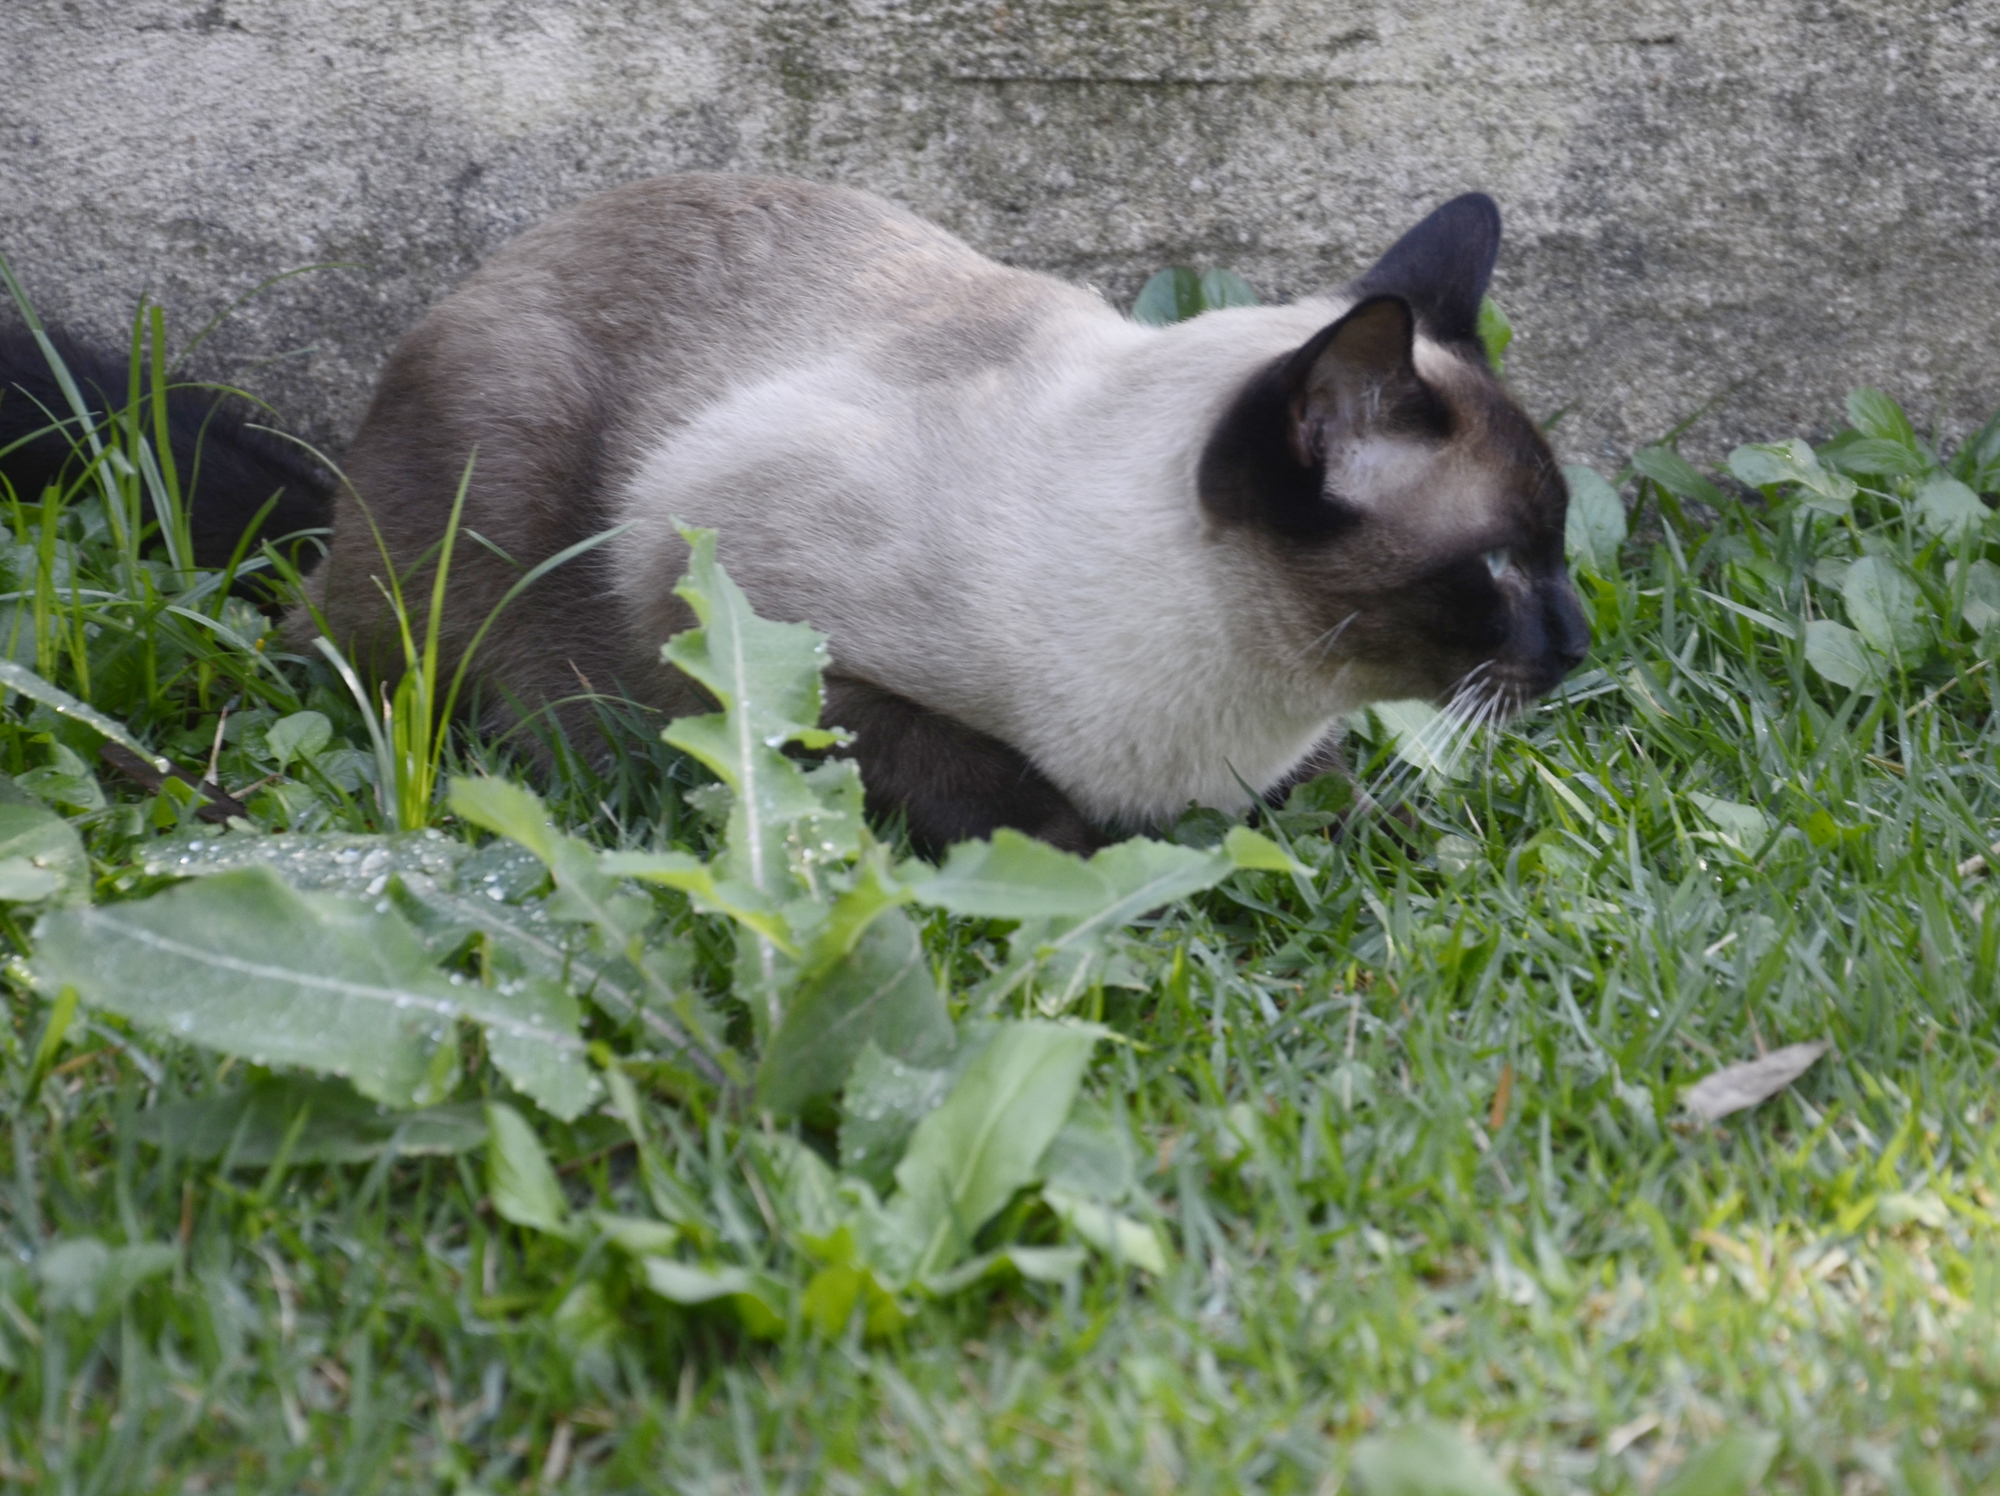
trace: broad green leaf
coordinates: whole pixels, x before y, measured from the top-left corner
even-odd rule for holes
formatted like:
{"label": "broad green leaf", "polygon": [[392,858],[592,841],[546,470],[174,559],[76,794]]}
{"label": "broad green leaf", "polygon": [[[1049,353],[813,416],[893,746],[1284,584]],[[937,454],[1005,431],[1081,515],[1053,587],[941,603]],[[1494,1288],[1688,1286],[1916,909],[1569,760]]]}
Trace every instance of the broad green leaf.
{"label": "broad green leaf", "polygon": [[387,1112],[340,1080],[272,1076],[219,1096],[168,1104],[136,1114],[134,1135],[152,1145],[200,1159],[227,1157],[234,1165],[261,1169],[272,1162],[302,1110],[308,1117],[286,1154],[294,1164],[364,1162],[393,1151],[398,1156],[447,1155],[469,1151],[485,1144],[488,1129],[480,1106],[470,1103]]}
{"label": "broad green leaf", "polygon": [[620,1389],[616,1347],[626,1331],[625,1322],[607,1301],[601,1281],[587,1278],[573,1286],[548,1319],[557,1345],[570,1373],[612,1395]]}
{"label": "broad green leaf", "polygon": [[1625,506],[1616,489],[1595,470],[1582,464],[1568,464],[1563,467],[1569,495],[1565,526],[1565,547],[1569,557],[1600,576],[1615,577],[1618,573],[1619,552],[1629,533]]}
{"label": "broad green leaf", "polygon": [[533,1097],[554,1109],[595,1083],[571,1077],[587,1065],[578,1033],[526,1000],[492,993],[475,983],[453,983],[434,967],[416,934],[397,913],[296,892],[267,867],[250,867],[178,886],[145,900],[55,912],[41,921],[34,960],[35,979],[49,991],[73,984],[87,1002],[179,1038],[266,1064],[283,1064],[348,1077],[362,1093],[389,1105],[408,1106],[426,1080],[433,1051],[454,1040],[455,1021],[469,1018],[502,1037],[494,1057],[522,1046],[535,1049],[534,1072],[509,1075]]}
{"label": "broad green leaf", "polygon": [[1134,303],[1131,315],[1135,321],[1152,326],[1164,326],[1191,318],[1204,309],[1200,277],[1190,268],[1173,268],[1158,272],[1145,283]]}
{"label": "broad green leaf", "polygon": [[1427,1422],[1407,1425],[1363,1439],[1355,1447],[1349,1471],[1361,1496],[1513,1496],[1514,1489],[1483,1453],[1452,1428]]}
{"label": "broad green leaf", "polygon": [[853,949],[805,980],[788,998],[783,1018],[771,1035],[757,1075],[757,1100],[780,1115],[789,1115],[814,1097],[830,1095],[841,1086],[864,1046],[872,1042],[884,1053],[921,1065],[950,1051],[953,1028],[915,924],[901,911],[891,907],[866,925]]}
{"label": "broad green leaf", "polygon": [[290,714],[271,724],[264,733],[267,751],[281,771],[295,759],[311,760],[332,741],[331,721],[323,713],[308,710]]}
{"label": "broad green leaf", "polygon": [[654,1219],[623,1216],[605,1212],[591,1212],[588,1219],[605,1238],[633,1256],[642,1257],[663,1254],[671,1249],[683,1234],[679,1226]]}
{"label": "broad green leaf", "polygon": [[1043,1199],[1060,1219],[1087,1242],[1117,1262],[1137,1266],[1158,1276],[1167,1270],[1166,1252],[1153,1228],[1116,1211],[1111,1205],[1049,1185],[1043,1189]]}
{"label": "broad green leaf", "polygon": [[1029,1021],[1001,1025],[941,1105],[918,1123],[895,1176],[900,1190],[887,1209],[915,1249],[909,1271],[920,1279],[943,1271],[964,1256],[978,1230],[1020,1189],[1034,1181],[1040,1157],[1068,1114],[1100,1028]]}
{"label": "broad green leaf", "polygon": [[68,1310],[89,1317],[122,1301],[138,1284],[171,1271],[180,1254],[168,1243],[134,1243],[112,1248],[91,1235],[59,1241],[44,1249],[36,1263],[45,1309]]}
{"label": "broad green leaf", "polygon": [[1046,1185],[1081,1198],[1117,1204],[1131,1197],[1137,1189],[1137,1173],[1130,1136],[1107,1118],[1072,1117],[1055,1135],[1041,1160],[1040,1171]]}
{"label": "broad green leaf", "polygon": [[555,1235],[568,1235],[568,1207],[558,1180],[535,1133],[518,1111],[504,1103],[488,1102],[485,1108],[487,1127],[487,1184],[495,1212],[514,1224]]}
{"label": "broad green leaf", "polygon": [[704,1212],[691,1190],[664,1164],[648,1132],[636,1087],[621,1065],[615,1063],[604,1071],[611,1112],[623,1123],[636,1148],[641,1175],[654,1211],[666,1221],[684,1226],[702,1220]]}
{"label": "broad green leaf", "polygon": [[1057,918],[1103,903],[1112,894],[1102,875],[1083,859],[1009,828],[1001,828],[987,841],[961,843],[951,848],[943,867],[933,874],[917,876],[909,885],[912,897],[920,903],[978,917],[1009,919]]}
{"label": "broad green leaf", "polygon": [[1035,1247],[1011,1245],[962,1263],[947,1271],[930,1275],[922,1280],[922,1288],[933,1297],[947,1297],[999,1273],[1010,1270],[1027,1280],[1053,1284],[1063,1284],[1072,1281],[1083,1266],[1085,1255],[1080,1249],[1065,1247]]}
{"label": "broad green leaf", "polygon": [[1676,452],[1667,447],[1655,446],[1636,451],[1631,460],[1633,469],[1677,497],[1692,500],[1717,509],[1727,504],[1726,496],[1712,483]]}
{"label": "broad green leaf", "polygon": [[1977,530],[1985,524],[1990,512],[1974,491],[1955,478],[1940,473],[1928,476],[1919,483],[1916,495],[1918,516],[1928,530],[1954,540],[1967,530]]}
{"label": "broad green leaf", "polygon": [[1901,407],[1883,391],[1862,386],[1851,392],[1844,403],[1852,425],[1865,436],[1914,449],[1916,442],[1915,431]]}
{"label": "broad green leaf", "polygon": [[1890,659],[1911,663],[1921,650],[1926,636],[1917,616],[1918,590],[1894,559],[1881,555],[1864,555],[1848,568],[1840,589],[1851,623],[1868,643]]}
{"label": "broad green leaf", "polygon": [[1953,455],[1949,467],[1952,473],[1976,492],[1986,494],[2000,493],[2000,413],[1996,413],[1981,429],[1964,441]]}
{"label": "broad green leaf", "polygon": [[[1961,612],[1967,624],[1977,633],[1983,633],[2000,621],[2000,568],[1982,558],[1971,563],[1966,575]],[[1957,562],[1948,563],[1947,578],[1956,584]]]}
{"label": "broad green leaf", "polygon": [[1235,826],[1224,837],[1223,850],[1228,857],[1234,870],[1257,870],[1287,873],[1299,873],[1306,870],[1274,841],[1247,827]]}
{"label": "broad green leaf", "polygon": [[955,1078],[950,1068],[908,1065],[884,1053],[880,1048],[870,1043],[861,1049],[845,1082],[842,1099],[842,1118],[839,1130],[839,1154],[843,1170],[869,1181],[877,1189],[887,1189],[893,1180],[893,1172],[916,1125],[943,1102]]}
{"label": "broad green leaf", "polygon": [[1693,1454],[1658,1492],[1658,1496],[1749,1496],[1763,1489],[1764,1478],[1781,1442],[1777,1433],[1737,1428]]}
{"label": "broad green leaf", "polygon": [[785,1326],[783,1307],[786,1295],[784,1286],[769,1275],[734,1266],[697,1267],[660,1257],[647,1257],[643,1264],[646,1285],[652,1292],[672,1302],[690,1306],[729,1300],[750,1334],[769,1339],[783,1334]]}
{"label": "broad green leaf", "polygon": [[1745,847],[1753,850],[1772,829],[1771,817],[1757,807],[1716,797],[1691,790],[1687,798],[1698,807],[1706,817],[1722,831],[1737,839]]}
{"label": "broad green leaf", "polygon": [[1844,515],[1849,509],[1857,488],[1850,478],[1824,468],[1808,443],[1794,438],[1784,443],[1738,447],[1730,453],[1727,465],[1733,476],[1750,487],[1769,488],[1787,484],[1797,485],[1801,505],[1823,512]]}
{"label": "broad green leaf", "polygon": [[1883,678],[1880,660],[1871,653],[1860,635],[1846,626],[1830,620],[1818,619],[1805,624],[1805,660],[1818,674],[1832,684],[1844,689],[1880,691]]}
{"label": "broad green leaf", "polygon": [[549,1035],[578,1036],[582,1015],[578,1001],[561,981],[548,978],[529,977],[497,981],[491,986],[458,988],[476,994],[467,1003],[468,1014],[483,1025],[489,1055],[511,1084],[556,1117],[569,1121],[579,1116],[601,1096],[600,1083],[572,1044],[550,1045]]}
{"label": "broad green leaf", "polygon": [[1003,828],[988,842],[955,846],[942,870],[918,874],[908,886],[916,901],[961,913],[1023,921],[1010,940],[1008,966],[994,981],[991,996],[1012,990],[1040,969],[1045,979],[1044,1005],[1054,1012],[1088,985],[1106,958],[1111,937],[1126,924],[1190,894],[1215,885],[1239,867],[1291,869],[1283,851],[1254,832],[1230,835],[1222,848],[1202,849],[1138,838],[1100,850],[1088,862]]}
{"label": "broad green leaf", "polygon": [[8,658],[0,657],[0,688],[11,689],[40,703],[63,715],[84,723],[106,738],[123,746],[163,772],[168,762],[145,746],[122,725],[48,681],[34,671]]}
{"label": "broad green leaf", "polygon": [[1510,321],[1496,300],[1489,295],[1482,297],[1477,317],[1476,332],[1489,366],[1496,375],[1504,373],[1504,354],[1513,339],[1513,330]]}
{"label": "broad green leaf", "polygon": [[67,820],[35,802],[0,804],[0,901],[33,902],[52,900],[67,904],[88,901],[92,881],[90,863],[77,832]]}
{"label": "broad green leaf", "polygon": [[264,835],[203,827],[195,832],[164,837],[144,848],[144,868],[153,876],[191,877],[208,876],[260,865],[272,869],[292,888],[306,892],[338,893],[357,898],[379,898],[393,875],[415,889],[451,885],[470,848],[434,829],[376,835],[339,832]]}
{"label": "broad green leaf", "polygon": [[1201,274],[1198,289],[1203,310],[1260,305],[1260,300],[1254,288],[1242,277],[1235,272],[1224,269],[1211,269]]}
{"label": "broad green leaf", "polygon": [[911,1317],[889,1286],[883,1283],[870,1266],[848,1256],[821,1267],[807,1284],[799,1302],[804,1317],[826,1338],[838,1338],[852,1321],[857,1307],[861,1309],[863,1330],[870,1338],[888,1335],[903,1327]]}
{"label": "broad green leaf", "polygon": [[1912,446],[1896,441],[1863,436],[1827,442],[1821,446],[1818,454],[1822,462],[1844,473],[1866,477],[1889,477],[1915,474],[1924,470],[1929,464],[1927,458]]}

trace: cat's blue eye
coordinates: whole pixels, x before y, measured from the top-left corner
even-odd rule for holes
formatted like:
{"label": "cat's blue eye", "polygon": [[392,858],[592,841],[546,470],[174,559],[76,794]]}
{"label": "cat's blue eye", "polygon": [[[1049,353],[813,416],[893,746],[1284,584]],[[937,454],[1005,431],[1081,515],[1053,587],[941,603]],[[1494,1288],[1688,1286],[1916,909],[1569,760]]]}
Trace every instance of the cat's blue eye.
{"label": "cat's blue eye", "polygon": [[1490,573],[1495,579],[1502,577],[1510,568],[1512,564],[1511,552],[1505,548],[1488,551],[1483,558]]}

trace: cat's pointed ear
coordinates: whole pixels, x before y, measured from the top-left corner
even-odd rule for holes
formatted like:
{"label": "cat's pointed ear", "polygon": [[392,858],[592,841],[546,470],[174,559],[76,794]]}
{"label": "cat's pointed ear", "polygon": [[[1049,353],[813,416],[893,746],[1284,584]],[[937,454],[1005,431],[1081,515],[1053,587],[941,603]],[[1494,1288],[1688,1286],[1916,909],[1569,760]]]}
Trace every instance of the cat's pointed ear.
{"label": "cat's pointed ear", "polygon": [[1336,433],[1352,435],[1406,423],[1417,407],[1432,404],[1412,362],[1415,318],[1411,305],[1400,296],[1380,295],[1363,300],[1295,352],[1287,362],[1282,378],[1290,393],[1289,436],[1294,458],[1308,466],[1324,457]]}
{"label": "cat's pointed ear", "polygon": [[1468,193],[1443,204],[1401,237],[1352,288],[1359,296],[1386,295],[1401,296],[1414,309],[1423,331],[1438,342],[1480,346],[1477,335],[1478,315],[1495,263],[1502,234],[1498,206],[1483,193]]}

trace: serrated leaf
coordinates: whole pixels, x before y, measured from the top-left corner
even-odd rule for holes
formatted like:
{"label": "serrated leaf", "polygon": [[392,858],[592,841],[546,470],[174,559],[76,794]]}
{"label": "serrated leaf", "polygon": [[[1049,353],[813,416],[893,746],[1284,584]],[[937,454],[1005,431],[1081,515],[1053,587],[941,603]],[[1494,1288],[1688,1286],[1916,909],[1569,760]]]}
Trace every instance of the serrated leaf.
{"label": "serrated leaf", "polygon": [[35,902],[50,900],[65,904],[88,901],[92,881],[90,863],[78,833],[67,820],[37,803],[0,803],[0,901]]}
{"label": "serrated leaf", "polygon": [[1762,1489],[1762,1483],[1780,1444],[1779,1435],[1767,1431],[1738,1429],[1725,1434],[1688,1458],[1670,1480],[1658,1490],[1658,1496],[1749,1496]]}
{"label": "serrated leaf", "polygon": [[1362,1440],[1354,1448],[1350,1472],[1361,1496],[1513,1496],[1513,1487],[1478,1448],[1450,1427],[1426,1422],[1406,1425]]}
{"label": "serrated leaf", "polygon": [[[662,733],[665,740],[700,759],[732,790],[725,837],[724,876],[754,889],[775,907],[784,905],[805,890],[791,863],[793,827],[821,813],[822,799],[799,766],[782,753],[787,743],[821,749],[845,741],[845,734],[819,728],[826,638],[804,624],[777,623],[757,617],[746,597],[717,562],[714,531],[683,528],[690,550],[689,571],[676,588],[701,621],[663,646],[663,658],[706,687],[724,709],[720,713],[677,719]],[[738,941],[737,995],[750,1003],[761,1029],[767,1032],[781,1017],[781,992],[792,974],[787,956],[771,936],[752,931]]]}
{"label": "serrated leaf", "polygon": [[1805,624],[1805,660],[1816,672],[1833,685],[1850,690],[1861,689],[1879,691],[1883,685],[1880,660],[1871,654],[1860,635],[1846,626],[1830,620],[1818,619]]}
{"label": "serrated leaf", "polygon": [[1892,558],[1880,555],[1865,555],[1849,566],[1841,585],[1842,597],[1852,624],[1869,645],[1891,659],[1908,662],[1920,652],[1926,637],[1917,617],[1918,589]]}
{"label": "serrated leaf", "polygon": [[1752,1061],[1729,1065],[1703,1078],[1682,1094],[1682,1106],[1710,1123],[1763,1102],[1788,1087],[1830,1048],[1828,1041],[1814,1041],[1781,1047]]}
{"label": "serrated leaf", "polygon": [[899,1189],[887,1211],[913,1250],[908,1272],[921,1279],[943,1271],[964,1256],[977,1232],[1017,1190],[1033,1182],[1040,1157],[1067,1116],[1100,1028],[1029,1021],[1001,1024],[941,1105],[918,1124],[895,1175]]}
{"label": "serrated leaf", "polygon": [[1147,280],[1134,303],[1131,314],[1134,320],[1150,326],[1164,326],[1193,317],[1204,308],[1200,277],[1190,268],[1171,268],[1157,273]]}
{"label": "serrated leaf", "polygon": [[1623,501],[1613,486],[1589,466],[1568,463],[1563,469],[1569,496],[1565,524],[1565,548],[1568,556],[1599,576],[1614,577],[1618,574],[1619,553],[1628,535],[1628,521]]}
{"label": "serrated leaf", "polygon": [[788,954],[797,954],[784,916],[763,892],[749,884],[717,878],[715,868],[689,853],[670,852],[619,852],[603,854],[599,865],[607,875],[634,878],[687,893],[691,904],[701,912],[723,914],[770,940]]}
{"label": "serrated leaf", "polygon": [[502,1102],[488,1102],[485,1108],[487,1127],[487,1185],[494,1209],[501,1217],[517,1225],[555,1235],[568,1236],[568,1206],[558,1180],[535,1133],[518,1111]]}
{"label": "serrated leaf", "polygon": [[789,1115],[815,1097],[832,1094],[843,1083],[864,1047],[872,1042],[884,1053],[917,1065],[935,1059],[951,1049],[952,1025],[915,924],[899,909],[889,908],[866,924],[853,948],[806,979],[787,1000],[783,1018],[771,1035],[757,1075],[757,1101],[780,1115]]}
{"label": "serrated leaf", "polygon": [[433,1051],[452,1040],[458,1019],[478,1021],[489,1033],[536,1049],[533,1072],[509,1076],[552,1110],[592,1087],[580,1037],[535,1005],[496,995],[474,983],[453,983],[433,967],[424,945],[398,913],[291,890],[269,867],[251,867],[178,886],[145,900],[55,912],[38,925],[32,969],[49,992],[72,984],[88,1002],[175,1037],[250,1059],[347,1076],[363,1094],[390,1105],[408,1106],[427,1077]]}
{"label": "serrated leaf", "polygon": [[532,791],[503,779],[490,776],[468,777],[455,777],[449,785],[448,804],[450,811],[472,824],[515,841],[532,852],[545,863],[552,863],[560,835],[541,800]]}
{"label": "serrated leaf", "polygon": [[271,1164],[302,1110],[308,1120],[292,1140],[287,1157],[296,1164],[365,1162],[393,1151],[398,1156],[451,1155],[483,1146],[488,1130],[482,1109],[472,1102],[407,1111],[387,1111],[338,1080],[302,1077],[267,1077],[223,1095],[168,1104],[137,1113],[132,1129],[140,1140],[199,1159],[226,1157],[235,1166],[261,1168]]}
{"label": "serrated leaf", "polygon": [[1990,512],[1973,490],[1957,479],[1944,474],[1931,474],[1919,483],[1916,495],[1918,517],[1929,531],[1954,541],[1968,530],[1977,530],[1985,524]]}

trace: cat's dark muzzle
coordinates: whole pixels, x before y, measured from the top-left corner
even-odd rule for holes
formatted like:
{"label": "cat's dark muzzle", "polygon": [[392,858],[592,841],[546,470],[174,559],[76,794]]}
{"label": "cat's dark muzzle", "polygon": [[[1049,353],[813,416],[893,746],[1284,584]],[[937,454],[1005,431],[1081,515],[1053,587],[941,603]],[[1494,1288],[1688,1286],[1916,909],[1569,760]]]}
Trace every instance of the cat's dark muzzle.
{"label": "cat's dark muzzle", "polygon": [[1470,713],[1487,707],[1500,717],[1513,716],[1530,702],[1554,690],[1587,657],[1590,641],[1589,626],[1574,588],[1565,574],[1541,580],[1511,611],[1505,626],[1505,636],[1486,658],[1469,658],[1438,698],[1439,704]]}

